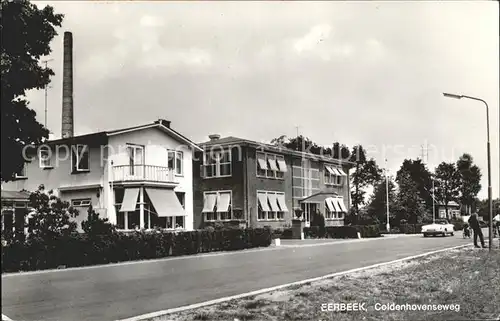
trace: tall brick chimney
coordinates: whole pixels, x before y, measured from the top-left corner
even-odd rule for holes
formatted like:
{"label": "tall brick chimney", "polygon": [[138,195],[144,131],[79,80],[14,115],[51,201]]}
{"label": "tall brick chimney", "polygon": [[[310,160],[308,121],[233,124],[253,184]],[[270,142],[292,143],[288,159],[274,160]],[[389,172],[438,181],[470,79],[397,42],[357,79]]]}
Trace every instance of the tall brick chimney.
{"label": "tall brick chimney", "polygon": [[63,73],[63,78],[62,101],[62,123],[61,134],[62,138],[72,137],[74,133],[73,104],[73,38],[71,32],[64,32]]}

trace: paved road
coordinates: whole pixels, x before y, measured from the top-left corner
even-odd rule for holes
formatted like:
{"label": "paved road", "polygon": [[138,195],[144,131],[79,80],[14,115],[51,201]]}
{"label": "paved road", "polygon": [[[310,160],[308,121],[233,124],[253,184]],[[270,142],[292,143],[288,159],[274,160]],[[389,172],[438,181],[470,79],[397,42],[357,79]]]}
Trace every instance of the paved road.
{"label": "paved road", "polygon": [[286,247],[246,252],[236,252],[224,255],[196,257],[84,269],[68,270],[34,274],[2,276],[2,313],[15,321],[26,320],[100,320],[115,320],[180,306],[197,303],[323,275],[401,258],[443,248],[467,243],[472,241],[462,239],[460,232],[453,237],[424,238],[417,236],[371,240],[366,242],[341,242],[325,245],[294,248]]}

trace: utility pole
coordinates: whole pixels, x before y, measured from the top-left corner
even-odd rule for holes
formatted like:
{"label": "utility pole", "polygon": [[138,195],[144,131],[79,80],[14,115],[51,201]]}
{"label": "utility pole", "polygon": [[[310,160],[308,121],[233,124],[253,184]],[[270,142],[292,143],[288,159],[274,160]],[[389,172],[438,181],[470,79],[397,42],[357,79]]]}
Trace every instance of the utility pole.
{"label": "utility pole", "polygon": [[[47,108],[48,92],[48,88],[50,88],[51,87],[47,84],[45,87],[45,92],[44,109],[44,115],[45,119],[44,120],[44,125],[46,129],[47,127]],[[53,59],[49,59],[41,61],[45,64],[45,69],[49,68],[48,67],[48,62],[55,60]]]}

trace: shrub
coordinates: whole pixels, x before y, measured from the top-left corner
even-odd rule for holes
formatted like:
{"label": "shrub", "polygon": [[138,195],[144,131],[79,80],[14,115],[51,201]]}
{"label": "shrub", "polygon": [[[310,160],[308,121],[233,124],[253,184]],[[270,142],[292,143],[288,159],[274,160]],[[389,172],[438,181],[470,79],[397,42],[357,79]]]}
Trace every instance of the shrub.
{"label": "shrub", "polygon": [[76,233],[77,225],[74,221],[71,221],[71,217],[75,217],[79,215],[78,211],[70,206],[68,202],[63,201],[55,196],[51,190],[46,193],[44,186],[40,185],[37,191],[31,193],[29,200],[29,206],[34,209],[30,214],[31,218],[31,222],[28,226],[28,232],[31,237],[39,237],[48,240],[62,236],[68,236]]}
{"label": "shrub", "polygon": [[216,230],[212,231],[202,230],[187,232],[178,232],[156,231],[125,233],[119,232],[107,234],[96,234],[92,235],[82,234],[60,235],[48,240],[39,236],[34,236],[25,241],[15,241],[6,245],[2,244],[2,272],[11,272],[37,270],[56,268],[60,266],[73,267],[94,265],[136,260],[195,254],[216,251],[227,251],[269,246],[272,242],[270,229],[256,228],[258,229],[238,229]]}
{"label": "shrub", "polygon": [[405,234],[417,234],[421,233],[422,226],[425,224],[402,224],[400,227],[401,232]]}
{"label": "shrub", "polygon": [[315,211],[317,212],[312,213],[312,217],[311,224],[312,227],[319,227],[320,229],[325,227],[325,218],[319,211]]}
{"label": "shrub", "polygon": [[87,212],[88,216],[87,220],[82,221],[82,228],[84,232],[88,235],[108,235],[116,232],[115,227],[110,223],[109,223],[107,218],[100,218],[98,213],[93,210],[92,206],[90,206]]}
{"label": "shrub", "polygon": [[402,232],[399,227],[393,227],[392,229],[391,227],[390,233],[393,234],[398,234],[402,233]]}
{"label": "shrub", "polygon": [[272,238],[275,239],[279,238],[282,239],[291,239],[293,233],[291,228],[277,228],[272,230]]}
{"label": "shrub", "polygon": [[304,234],[306,238],[358,238],[358,231],[362,237],[380,237],[380,228],[376,225],[360,225],[358,226],[328,226],[323,229],[319,227],[314,227],[304,228]]}
{"label": "shrub", "polygon": [[455,231],[459,231],[463,230],[465,223],[461,220],[456,220],[449,222],[454,225],[454,229]]}
{"label": "shrub", "polygon": [[379,226],[377,225],[363,225],[361,226],[355,226],[355,227],[359,233],[360,231],[361,236],[365,238],[378,237],[382,236],[381,235],[381,230]]}

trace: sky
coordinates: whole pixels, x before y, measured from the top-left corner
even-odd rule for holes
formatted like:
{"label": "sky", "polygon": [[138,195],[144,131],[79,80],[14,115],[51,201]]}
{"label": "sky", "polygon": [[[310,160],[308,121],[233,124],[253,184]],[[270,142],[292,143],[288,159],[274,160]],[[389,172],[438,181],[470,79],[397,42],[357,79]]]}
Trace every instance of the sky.
{"label": "sky", "polygon": [[[49,4],[66,17],[53,42],[49,65],[55,72],[48,94],[48,128],[58,137],[61,130],[63,32],[73,32],[75,134],[132,126],[163,118],[172,121],[172,127],[196,142],[207,142],[209,134],[229,135],[264,142],[281,135],[292,137],[299,133],[322,145],[329,145],[337,141],[350,146],[362,144],[376,161],[393,176],[405,158],[415,159],[422,154],[421,146],[428,146],[426,161],[431,171],[441,162],[455,162],[462,153],[469,152],[483,172],[481,198],[487,197],[486,113],[482,102],[444,98],[442,91],[479,97],[487,101],[490,107],[490,137],[491,141],[493,196],[499,197],[499,5],[497,1],[389,2],[273,2],[107,2],[35,1],[39,8]],[[44,91],[30,91],[27,96],[40,122],[44,123]]]}

